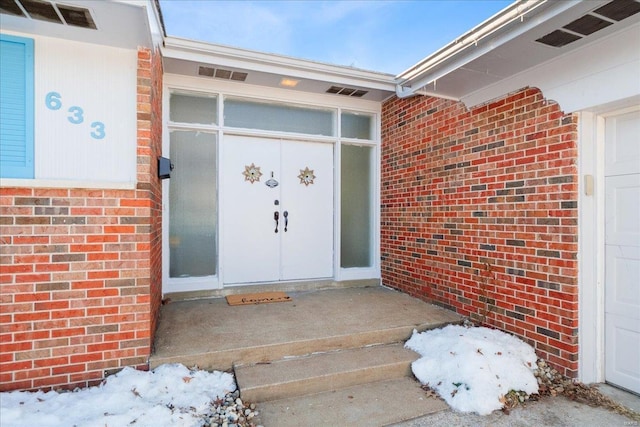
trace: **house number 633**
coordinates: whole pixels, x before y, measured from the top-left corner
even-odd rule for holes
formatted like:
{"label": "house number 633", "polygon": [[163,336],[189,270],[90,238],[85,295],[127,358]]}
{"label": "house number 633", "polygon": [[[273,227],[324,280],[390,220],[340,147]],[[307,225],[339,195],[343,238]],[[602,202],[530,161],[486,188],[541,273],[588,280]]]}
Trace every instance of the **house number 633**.
{"label": "house number 633", "polygon": [[[77,125],[81,124],[85,121],[84,114],[84,110],[78,106],[72,106],[67,109],[68,114],[67,118],[70,123]],[[45,101],[46,107],[51,110],[60,110],[62,107],[62,98],[60,94],[52,91],[46,94]],[[100,121],[95,121],[90,124],[91,129],[90,136],[95,139],[101,140],[106,136],[106,132],[104,123]]]}

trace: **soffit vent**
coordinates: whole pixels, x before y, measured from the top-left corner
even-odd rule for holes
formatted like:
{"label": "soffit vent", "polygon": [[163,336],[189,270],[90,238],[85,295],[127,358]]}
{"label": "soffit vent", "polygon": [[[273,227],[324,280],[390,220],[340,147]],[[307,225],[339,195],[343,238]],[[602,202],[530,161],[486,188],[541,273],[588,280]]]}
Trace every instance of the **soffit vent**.
{"label": "soffit vent", "polygon": [[633,15],[640,12],[640,2],[633,0],[615,0],[604,5],[558,29],[536,40],[538,42],[555,47],[561,47],[594,33]]}
{"label": "soffit vent", "polygon": [[594,13],[613,20],[616,21],[620,21],[637,13],[640,12],[640,3],[634,0],[616,0],[594,10]]}
{"label": "soffit vent", "polygon": [[62,20],[51,3],[46,3],[41,1],[33,0],[23,0],[20,2],[24,8],[31,18],[34,19],[63,24]]}
{"label": "soffit vent", "polygon": [[96,29],[96,26],[90,13],[89,10],[82,8],[64,5],[57,5],[58,9],[62,15],[64,19],[68,25],[77,26],[79,27]]}
{"label": "soffit vent", "polygon": [[555,47],[561,47],[565,45],[569,44],[577,40],[581,39],[581,37],[577,35],[560,30],[556,30],[536,40],[537,41],[544,44]]}
{"label": "soffit vent", "polygon": [[0,0],[0,13],[17,16],[25,16],[23,10],[12,0]]}
{"label": "soffit vent", "polygon": [[361,97],[368,93],[368,91],[358,89],[342,87],[335,86],[331,86],[326,92],[327,93],[355,97]]}
{"label": "soffit vent", "polygon": [[84,8],[53,3],[40,0],[0,0],[0,13],[60,24],[91,29],[97,29],[95,22],[89,10]]}
{"label": "soffit vent", "polygon": [[612,22],[602,19],[592,15],[586,15],[564,26],[563,28],[580,34],[586,36],[607,27],[607,26],[612,25]]}
{"label": "soffit vent", "polygon": [[198,76],[209,77],[213,77],[221,79],[228,80],[244,82],[249,74],[245,72],[232,71],[224,69],[211,67],[207,66],[199,66],[198,71]]}

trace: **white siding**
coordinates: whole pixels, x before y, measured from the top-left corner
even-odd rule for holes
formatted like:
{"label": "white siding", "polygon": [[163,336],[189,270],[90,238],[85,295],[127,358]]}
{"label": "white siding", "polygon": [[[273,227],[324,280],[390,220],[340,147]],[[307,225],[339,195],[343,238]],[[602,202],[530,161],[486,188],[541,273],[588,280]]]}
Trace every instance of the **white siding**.
{"label": "white siding", "polygon": [[[35,178],[41,180],[57,180],[131,183],[136,181],[136,90],[137,51],[42,37],[34,37],[35,44]],[[55,110],[47,107],[46,96],[52,92],[59,94],[61,107]],[[81,107],[83,123],[73,124],[67,119],[78,111],[69,112],[71,107]],[[104,125],[104,138],[98,139],[91,136],[101,136],[100,125],[92,126],[97,121]],[[54,99],[48,106],[56,107],[58,102]]]}

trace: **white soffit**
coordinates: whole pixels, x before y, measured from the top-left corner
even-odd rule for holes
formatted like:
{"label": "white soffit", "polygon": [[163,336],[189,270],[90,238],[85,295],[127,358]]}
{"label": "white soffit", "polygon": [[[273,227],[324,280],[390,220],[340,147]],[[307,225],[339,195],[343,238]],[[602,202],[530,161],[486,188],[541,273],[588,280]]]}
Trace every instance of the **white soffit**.
{"label": "white soffit", "polygon": [[[485,39],[418,73],[414,70],[421,64],[427,62],[430,57],[426,58],[411,69],[397,76],[403,87],[410,87],[416,83],[421,86],[411,88],[432,95],[461,100],[469,106],[477,105],[525,86],[537,86],[534,73],[527,82],[519,82],[524,86],[512,87],[505,83],[538,67],[572,55],[599,41],[626,30],[640,21],[639,13],[617,22],[589,35],[584,36],[578,40],[560,47],[554,47],[535,41],[542,37],[573,22],[584,15],[610,2],[610,0],[591,0],[579,2],[559,1],[540,1],[536,8]],[[638,38],[627,40],[626,44],[638,48]],[[518,27],[529,24],[527,31],[520,31]],[[511,32],[515,37],[508,37]],[[477,55],[481,48],[483,53]]]}
{"label": "white soffit", "polygon": [[146,2],[138,2],[134,4],[129,4],[118,1],[104,0],[65,0],[61,1],[46,1],[49,3],[62,6],[70,6],[89,10],[96,29],[87,28],[37,19],[31,17],[17,16],[5,13],[0,14],[0,22],[2,30],[45,36],[127,49],[136,49],[140,46],[151,47],[152,43],[147,12]]}
{"label": "white soffit", "polygon": [[[164,70],[167,73],[210,79],[214,78],[199,75],[200,67],[218,68],[240,73],[247,73],[244,83],[269,87],[283,87],[281,83],[283,78],[298,80],[298,85],[287,90],[316,93],[326,93],[333,86],[347,87],[368,92],[360,99],[382,101],[394,93],[396,80],[393,75],[295,58],[243,49],[172,37],[166,37],[162,50]],[[340,97],[344,95],[334,95]]]}
{"label": "white soffit", "polygon": [[626,100],[633,104],[632,97],[636,99],[640,96],[640,22],[636,18],[636,23],[621,30],[553,59],[475,91],[462,98],[463,102],[469,106],[481,104],[527,86],[540,88],[547,99],[558,102],[562,110],[568,113],[583,110],[590,110],[599,106]]}

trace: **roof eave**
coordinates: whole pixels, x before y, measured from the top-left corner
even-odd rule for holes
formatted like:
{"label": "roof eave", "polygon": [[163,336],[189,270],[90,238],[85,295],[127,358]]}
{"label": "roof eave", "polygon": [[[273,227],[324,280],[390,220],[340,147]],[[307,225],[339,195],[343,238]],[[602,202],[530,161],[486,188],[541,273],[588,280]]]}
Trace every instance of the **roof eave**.
{"label": "roof eave", "polygon": [[[428,85],[447,75],[468,63],[502,45],[531,29],[579,4],[581,0],[554,1],[542,0],[518,0],[512,4],[442,48],[396,76],[397,83],[396,92],[399,97],[411,96]],[[455,96],[435,90],[429,92],[430,95],[453,99],[459,99]],[[529,17],[528,21],[524,21],[525,17]]]}
{"label": "roof eave", "polygon": [[347,84],[354,84],[364,87],[392,92],[395,90],[396,79],[393,75],[350,67],[336,65],[275,54],[256,51],[240,48],[191,40],[170,36],[165,38],[162,53],[164,57],[186,60],[199,61],[205,63],[213,58],[220,64],[234,67],[269,72],[303,78],[308,78]]}

